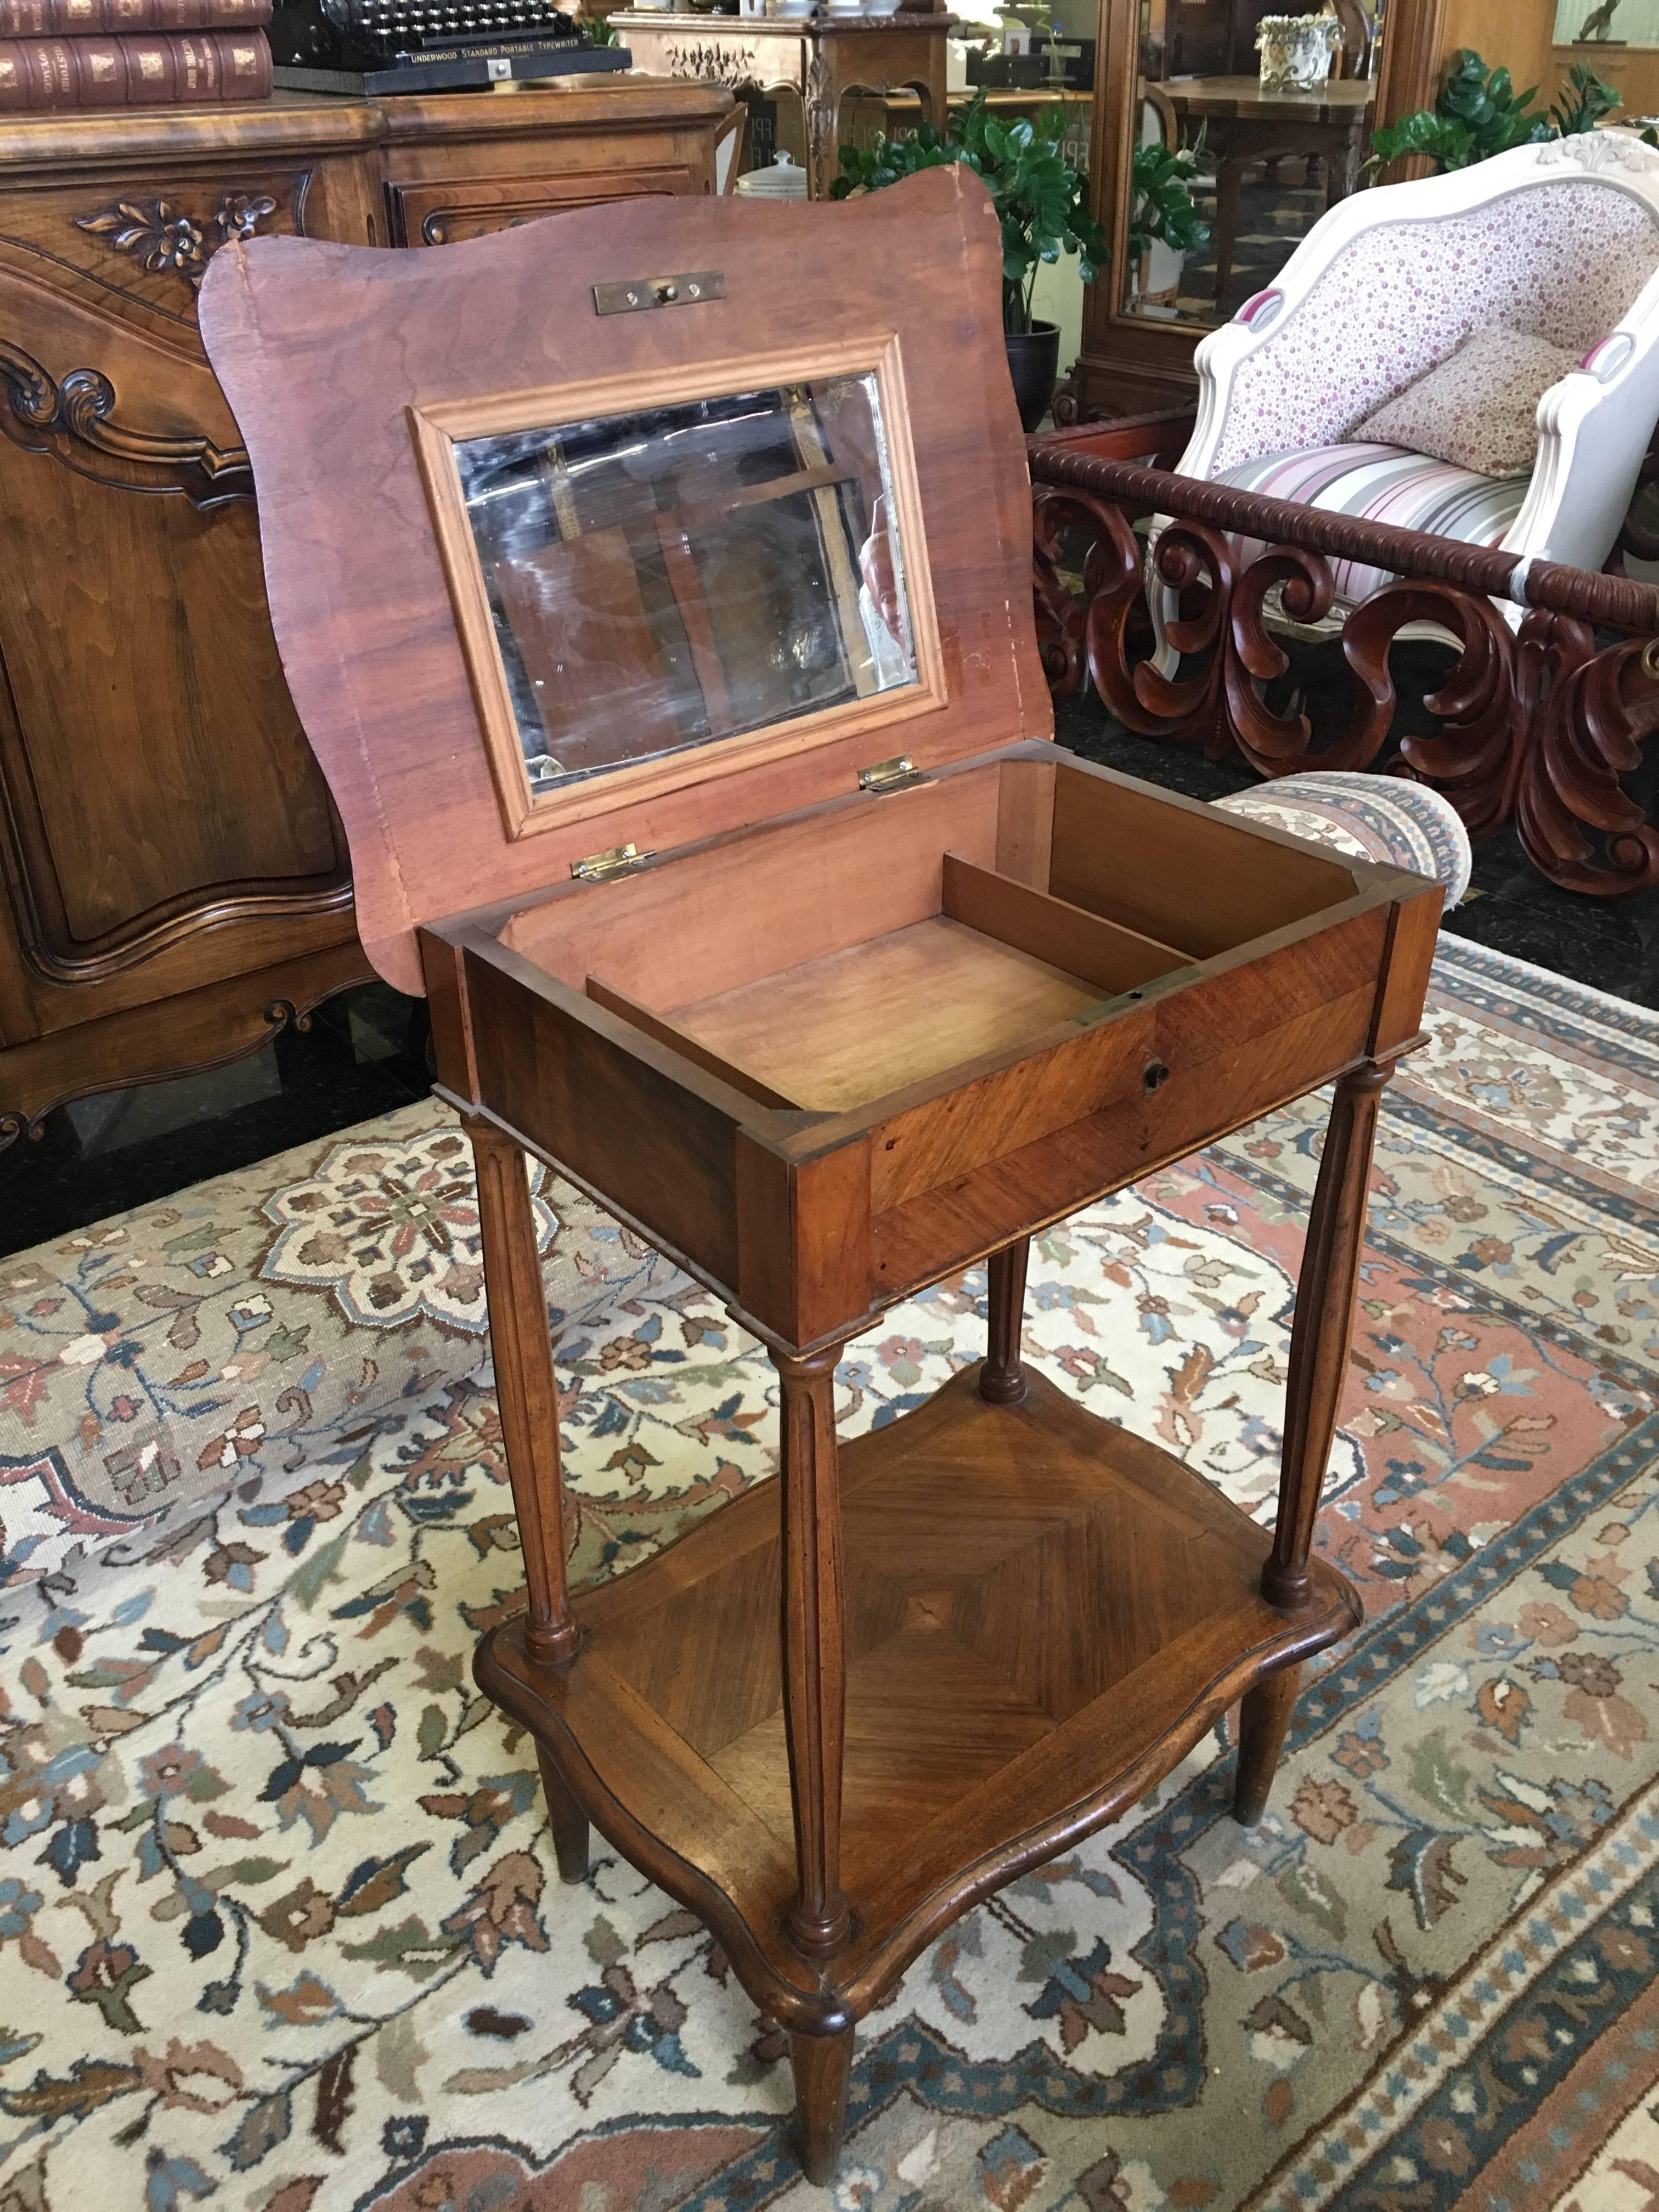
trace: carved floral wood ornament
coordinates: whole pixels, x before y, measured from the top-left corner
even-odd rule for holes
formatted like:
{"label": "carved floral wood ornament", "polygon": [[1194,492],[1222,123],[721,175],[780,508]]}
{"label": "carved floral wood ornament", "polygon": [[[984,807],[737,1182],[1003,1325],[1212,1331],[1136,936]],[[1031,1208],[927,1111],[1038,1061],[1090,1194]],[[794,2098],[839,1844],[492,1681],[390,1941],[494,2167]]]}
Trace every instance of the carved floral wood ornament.
{"label": "carved floral wood ornament", "polygon": [[692,42],[666,44],[663,52],[670,75],[678,78],[714,82],[733,90],[766,82],[766,73],[762,70],[755,48],[751,46],[738,46]]}
{"label": "carved floral wood ornament", "polygon": [[73,218],[76,228],[106,239],[114,250],[134,258],[149,274],[173,271],[195,289],[200,285],[211,254],[229,240],[250,238],[276,210],[277,201],[268,194],[225,191],[210,219],[198,219],[161,198],[145,204],[119,201],[93,214]]}

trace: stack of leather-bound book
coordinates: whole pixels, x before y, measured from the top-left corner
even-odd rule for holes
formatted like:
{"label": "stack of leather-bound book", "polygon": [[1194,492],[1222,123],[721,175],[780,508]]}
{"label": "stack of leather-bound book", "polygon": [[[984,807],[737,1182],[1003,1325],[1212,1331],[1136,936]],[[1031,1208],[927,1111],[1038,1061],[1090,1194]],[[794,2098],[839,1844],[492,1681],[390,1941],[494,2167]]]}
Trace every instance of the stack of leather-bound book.
{"label": "stack of leather-bound book", "polygon": [[241,103],[269,98],[273,80],[268,32],[272,0],[0,0],[0,113],[29,111]]}

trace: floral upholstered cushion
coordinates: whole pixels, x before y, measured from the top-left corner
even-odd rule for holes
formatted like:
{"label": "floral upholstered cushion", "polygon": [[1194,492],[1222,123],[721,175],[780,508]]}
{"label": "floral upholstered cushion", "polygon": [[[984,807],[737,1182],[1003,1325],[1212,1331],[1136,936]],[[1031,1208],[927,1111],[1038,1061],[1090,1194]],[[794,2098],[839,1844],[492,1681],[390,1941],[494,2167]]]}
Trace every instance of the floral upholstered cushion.
{"label": "floral upholstered cushion", "polygon": [[1536,410],[1543,393],[1573,370],[1580,356],[1538,337],[1497,325],[1472,331],[1445,359],[1358,424],[1355,438],[1392,444],[1488,477],[1501,477],[1532,469],[1537,452]]}
{"label": "floral upholstered cushion", "polygon": [[[1483,547],[1498,546],[1519,513],[1528,485],[1529,471],[1495,478],[1386,443],[1352,442],[1305,451],[1271,453],[1229,469],[1217,480],[1237,488],[1334,513],[1395,525]],[[1331,566],[1338,599],[1354,605],[1391,579],[1390,573],[1363,563],[1333,560]],[[1245,540],[1239,546],[1241,564],[1247,565],[1263,550],[1260,542]]]}
{"label": "floral upholstered cushion", "polygon": [[1288,775],[1213,802],[1219,809],[1381,864],[1405,868],[1443,884],[1446,911],[1456,906],[1468,889],[1473,865],[1469,834],[1449,799],[1427,786],[1385,775],[1313,769]]}
{"label": "floral upholstered cushion", "polygon": [[1579,356],[1613,329],[1659,264],[1659,228],[1643,203],[1601,179],[1579,176],[1528,187],[1458,216],[1410,222],[1382,221],[1356,237],[1236,370],[1210,474],[1218,476],[1257,456],[1332,445],[1354,436],[1356,425],[1447,356],[1471,331],[1499,322],[1534,332]]}
{"label": "floral upholstered cushion", "polygon": [[[0,1579],[30,1581],[58,1572],[75,1555],[132,1542],[184,1544],[229,1499],[244,1526],[222,1559],[233,1588],[264,1544],[293,1543],[295,1528],[337,1516],[364,1454],[398,1436],[414,1410],[487,1367],[486,1314],[471,1150],[451,1109],[434,1098],[0,1261]],[[571,1331],[637,1294],[690,1287],[676,1268],[538,1165],[532,1179],[549,1308]],[[449,1473],[465,1487],[464,1458]]]}

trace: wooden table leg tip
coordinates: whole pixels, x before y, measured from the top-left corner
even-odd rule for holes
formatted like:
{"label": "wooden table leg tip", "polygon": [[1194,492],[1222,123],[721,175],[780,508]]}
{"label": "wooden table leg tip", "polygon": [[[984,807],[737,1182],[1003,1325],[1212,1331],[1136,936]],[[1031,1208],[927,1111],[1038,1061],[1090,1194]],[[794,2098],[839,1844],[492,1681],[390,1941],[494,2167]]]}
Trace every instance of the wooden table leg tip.
{"label": "wooden table leg tip", "polygon": [[1265,1814],[1268,1800],[1265,1792],[1259,1799],[1239,1793],[1235,1796],[1232,1814],[1237,1824],[1246,1828],[1254,1828],[1261,1823]]}

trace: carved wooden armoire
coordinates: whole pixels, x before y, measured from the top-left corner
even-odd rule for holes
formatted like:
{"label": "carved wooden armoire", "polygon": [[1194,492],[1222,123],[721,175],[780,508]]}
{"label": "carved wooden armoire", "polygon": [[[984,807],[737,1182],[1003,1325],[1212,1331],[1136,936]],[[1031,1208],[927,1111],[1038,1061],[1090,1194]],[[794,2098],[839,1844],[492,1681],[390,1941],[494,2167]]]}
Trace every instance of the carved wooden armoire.
{"label": "carved wooden armoire", "polygon": [[[0,132],[0,1149],[63,1099],[222,1061],[252,1048],[325,996],[372,973],[356,939],[346,842],[283,681],[264,599],[251,481],[235,428],[196,334],[196,292],[211,255],[228,239],[279,232],[391,247],[440,245],[577,204],[713,189],[714,136],[732,102],[718,87],[621,77],[517,91],[361,101],[281,95],[263,107],[14,117]],[[320,433],[330,414],[325,381],[311,395]]]}

